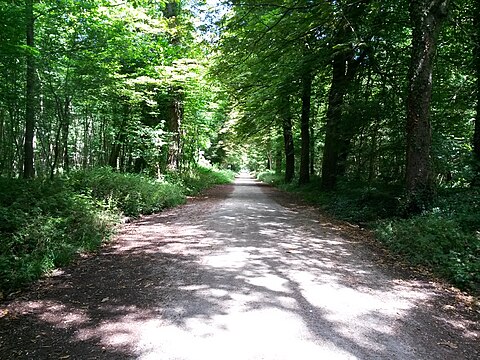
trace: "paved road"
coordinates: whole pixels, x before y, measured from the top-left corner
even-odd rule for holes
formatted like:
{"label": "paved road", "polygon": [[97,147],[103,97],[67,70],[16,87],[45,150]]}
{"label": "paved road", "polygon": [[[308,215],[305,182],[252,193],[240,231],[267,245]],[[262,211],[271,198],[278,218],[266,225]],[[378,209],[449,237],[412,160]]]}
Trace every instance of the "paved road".
{"label": "paved road", "polygon": [[200,201],[163,214],[145,218],[126,226],[115,243],[98,256],[58,275],[39,295],[21,299],[9,306],[19,314],[8,325],[18,333],[18,344],[0,343],[0,357],[14,354],[17,358],[110,359],[254,360],[363,359],[477,359],[479,354],[478,332],[469,320],[448,311],[450,305],[439,308],[437,300],[440,294],[433,284],[388,275],[377,266],[370,252],[357,241],[342,235],[342,231],[309,208],[299,206],[285,207],[275,201],[275,191],[262,188],[247,176],[237,179],[233,192],[224,200],[212,201],[208,207]]}

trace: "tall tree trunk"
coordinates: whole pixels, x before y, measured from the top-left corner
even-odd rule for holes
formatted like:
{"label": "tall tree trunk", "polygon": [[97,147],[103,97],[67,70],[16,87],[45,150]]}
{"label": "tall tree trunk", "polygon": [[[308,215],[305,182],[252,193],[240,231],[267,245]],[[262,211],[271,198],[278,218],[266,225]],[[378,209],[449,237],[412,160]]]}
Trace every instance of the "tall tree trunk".
{"label": "tall tree trunk", "polygon": [[285,160],[285,183],[291,183],[293,179],[295,171],[295,159],[294,146],[292,124],[292,119],[290,111],[290,106],[289,99],[288,94],[284,99],[281,110],[282,124],[284,142]]}
{"label": "tall tree trunk", "polygon": [[480,186],[480,0],[476,0],[474,8],[474,17],[473,21],[474,29],[474,47],[473,51],[476,77],[476,98],[477,102],[476,107],[476,114],[474,124],[473,148],[474,162],[474,179],[471,185]]}
{"label": "tall tree trunk", "polygon": [[32,52],[34,45],[34,27],[33,0],[26,0],[25,7],[26,35],[26,44],[29,49],[28,49],[26,61],[26,76],[25,119],[24,153],[23,178],[32,178],[35,176],[34,161],[34,143],[33,145],[35,126],[35,60]]}
{"label": "tall tree trunk", "polygon": [[282,148],[277,146],[275,154],[275,172],[276,174],[280,174],[282,169]]}
{"label": "tall tree trunk", "polygon": [[[178,170],[180,166],[181,136],[180,132],[181,130],[181,123],[183,114],[182,101],[179,88],[172,88],[170,93],[171,99],[168,108],[167,130],[171,133],[171,139],[168,147],[167,162],[167,168],[170,170]],[[171,0],[165,4],[164,15],[169,21],[168,27],[175,29],[178,25],[177,17],[178,17],[181,11],[181,3],[177,0]],[[171,45],[176,46],[180,44],[179,32],[174,32],[175,35],[172,36],[170,40]]]}
{"label": "tall tree trunk", "polygon": [[64,113],[63,111],[64,119],[62,128],[63,152],[63,169],[67,174],[70,170],[70,159],[69,155],[68,142],[70,126],[70,108],[71,98],[66,95],[64,102]]}
{"label": "tall tree trunk", "polygon": [[344,102],[344,98],[353,79],[360,65],[364,60],[367,54],[367,48],[362,48],[360,54],[356,53],[360,48],[355,48],[352,43],[353,27],[358,19],[365,15],[365,10],[371,1],[367,0],[360,0],[353,4],[345,8],[333,42],[334,46],[338,45],[339,49],[331,49],[334,53],[332,63],[332,79],[329,93],[326,120],[325,142],[322,163],[322,187],[326,190],[332,190],[336,187],[337,178],[345,173],[345,164],[349,149],[351,137],[355,134],[347,124],[343,124],[342,114],[342,110]]}
{"label": "tall tree trunk", "polygon": [[409,89],[407,101],[407,112],[406,135],[407,139],[406,162],[406,185],[409,211],[419,211],[432,201],[434,189],[431,162],[431,142],[430,109],[432,86],[432,77],[437,38],[445,18],[446,20],[448,0],[412,0],[410,4],[410,17],[413,29],[412,38],[412,50],[409,73]]}
{"label": "tall tree trunk", "polygon": [[116,170],[119,168],[118,159],[121,153],[122,145],[125,140],[125,129],[127,125],[129,119],[130,113],[130,108],[126,100],[123,106],[123,116],[121,125],[117,133],[113,144],[111,150],[108,162],[109,166]]}
{"label": "tall tree trunk", "polygon": [[366,48],[357,57],[354,53],[353,48],[336,53],[332,63],[332,80],[329,94],[326,118],[326,123],[325,142],[322,163],[322,187],[326,190],[334,190],[338,177],[345,175],[347,157],[350,147],[351,139],[354,133],[348,124],[344,124],[342,116],[342,109],[344,102],[344,98],[351,83],[360,65],[363,61],[367,54]]}
{"label": "tall tree trunk", "polygon": [[313,77],[310,72],[302,77],[302,95],[301,132],[301,157],[300,161],[299,184],[302,185],[307,184],[310,180],[310,132],[310,121],[311,99],[312,85]]}
{"label": "tall tree trunk", "polygon": [[310,174],[313,175],[315,174],[315,158],[316,154],[315,149],[315,136],[314,129],[312,125],[310,125],[310,170]]}
{"label": "tall tree trunk", "polygon": [[181,142],[181,138],[180,133],[181,123],[183,112],[181,101],[178,97],[180,96],[175,89],[173,97],[174,96],[169,106],[169,109],[167,123],[167,127],[171,135],[168,151],[167,167],[171,170],[178,170],[180,164]]}
{"label": "tall tree trunk", "polygon": [[348,81],[346,77],[348,69],[348,54],[337,53],[334,57],[332,66],[332,81],[329,93],[326,120],[325,142],[322,165],[322,187],[326,190],[331,190],[335,187],[337,178],[338,170],[339,142],[340,134],[340,123],[342,119],[342,107],[347,89]]}

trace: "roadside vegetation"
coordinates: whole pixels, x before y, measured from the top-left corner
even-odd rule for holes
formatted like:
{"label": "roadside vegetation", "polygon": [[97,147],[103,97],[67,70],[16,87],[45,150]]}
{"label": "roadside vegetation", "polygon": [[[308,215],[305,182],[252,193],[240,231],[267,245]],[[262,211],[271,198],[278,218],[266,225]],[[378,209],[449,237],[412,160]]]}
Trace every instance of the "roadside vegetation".
{"label": "roadside vegetation", "polygon": [[308,185],[300,187],[294,183],[285,184],[283,174],[276,174],[271,171],[259,172],[257,177],[263,181],[287,191],[298,193],[308,202],[318,207],[337,218],[365,227],[374,231],[377,240],[394,253],[402,256],[406,261],[415,266],[426,266],[437,276],[441,277],[462,289],[480,293],[480,234],[477,227],[480,222],[480,189],[447,189],[439,190],[430,209],[417,214],[409,214],[406,210],[401,188],[376,186],[364,186],[366,184],[340,183],[335,191],[322,191],[318,183],[321,179],[314,179]]}
{"label": "roadside vegetation", "polygon": [[[27,1],[2,2],[0,25],[0,203],[1,288],[10,288],[27,282],[69,258],[77,250],[94,248],[111,230],[112,217],[144,215],[180,203],[188,196],[215,182],[208,170],[198,170],[201,163],[236,170],[247,168],[257,172],[270,168],[283,175],[282,187],[297,191],[335,216],[376,230],[378,239],[415,264],[430,266],[435,272],[465,289],[479,289],[479,265],[480,93],[480,1],[423,0],[341,1],[226,2],[221,6],[198,0],[144,1]],[[277,184],[280,178],[271,173],[262,175]]]}
{"label": "roadside vegetation", "polygon": [[143,214],[150,214],[185,202],[186,196],[193,195],[210,186],[231,182],[234,176],[233,172],[201,167],[178,174],[170,173],[162,180],[156,180],[137,174],[122,174],[106,167],[85,171],[72,172],[69,176],[59,177],[52,181],[38,178],[29,180],[0,178],[0,295],[5,296],[58,267],[66,265],[80,253],[96,251],[113,234],[115,227],[124,216],[137,217]]}

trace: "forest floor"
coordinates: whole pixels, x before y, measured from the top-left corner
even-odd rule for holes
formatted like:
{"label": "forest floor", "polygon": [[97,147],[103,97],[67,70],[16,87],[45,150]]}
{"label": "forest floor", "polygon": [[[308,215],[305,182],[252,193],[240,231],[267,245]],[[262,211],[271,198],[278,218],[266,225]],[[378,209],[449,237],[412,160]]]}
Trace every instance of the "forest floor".
{"label": "forest floor", "polygon": [[98,254],[86,256],[0,305],[0,359],[230,359],[303,359],[480,359],[480,313],[473,298],[402,265],[378,248],[367,231],[329,218],[289,195],[258,183],[246,176],[238,179],[234,185],[219,186],[190,201],[185,205],[123,225],[115,239],[104,246]]}

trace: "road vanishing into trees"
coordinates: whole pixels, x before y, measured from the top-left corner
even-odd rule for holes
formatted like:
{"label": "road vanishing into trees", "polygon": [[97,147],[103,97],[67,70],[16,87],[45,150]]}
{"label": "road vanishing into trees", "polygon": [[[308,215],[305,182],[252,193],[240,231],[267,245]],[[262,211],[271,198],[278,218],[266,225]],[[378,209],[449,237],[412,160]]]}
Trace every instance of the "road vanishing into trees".
{"label": "road vanishing into trees", "polygon": [[367,232],[332,220],[287,195],[261,184],[244,174],[234,185],[219,187],[181,207],[139,219],[123,226],[115,240],[103,248],[99,254],[80,259],[78,263],[60,271],[9,303],[0,304],[0,359],[132,359],[239,360],[256,359],[479,359],[480,355],[478,314],[458,298],[461,294],[428,280],[415,279],[382,259],[381,254],[365,243]]}

